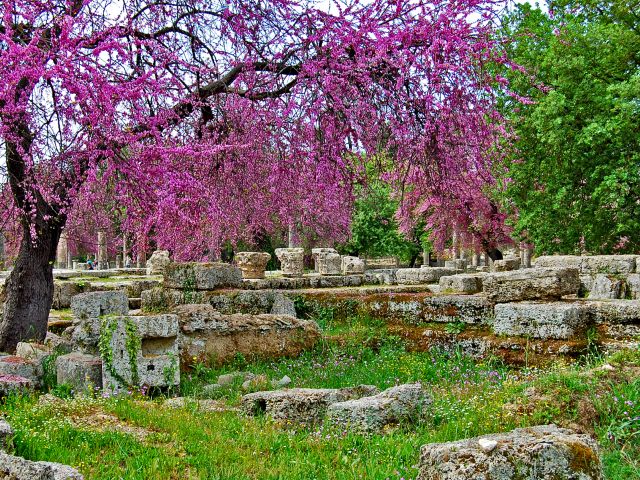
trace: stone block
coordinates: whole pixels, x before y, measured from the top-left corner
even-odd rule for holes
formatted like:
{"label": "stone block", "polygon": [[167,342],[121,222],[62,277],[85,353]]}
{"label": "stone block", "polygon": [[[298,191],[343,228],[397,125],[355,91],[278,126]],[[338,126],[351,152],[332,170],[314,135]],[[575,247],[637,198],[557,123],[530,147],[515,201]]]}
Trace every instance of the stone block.
{"label": "stone block", "polygon": [[86,284],[72,281],[54,281],[54,290],[52,302],[52,308],[57,309],[63,309],[71,307],[71,301],[73,297],[81,293],[85,292]]}
{"label": "stone block", "polygon": [[332,253],[337,254],[338,252],[333,248],[313,248],[311,249],[312,259],[313,257],[315,271],[319,273],[319,269],[318,258],[321,255],[327,253]]}
{"label": "stone block", "polygon": [[427,297],[423,301],[423,319],[427,322],[442,322],[446,323],[457,322],[462,322],[472,324],[478,324],[489,323],[493,317],[493,307],[487,299],[481,296],[459,295],[440,295]]}
{"label": "stone block", "polygon": [[221,262],[207,263],[197,263],[193,262],[181,263],[172,262],[165,268],[164,285],[165,288],[174,289],[179,289],[187,293],[200,290],[213,290],[221,288],[238,288],[242,286],[242,274],[239,268],[235,266]]}
{"label": "stone block", "polygon": [[622,279],[606,274],[597,274],[593,276],[593,280],[588,297],[590,299],[616,299],[623,298],[625,293],[625,283]]}
{"label": "stone block", "polygon": [[12,393],[25,393],[33,390],[35,386],[33,381],[31,379],[16,375],[0,375],[0,397],[4,397]]}
{"label": "stone block", "polygon": [[371,269],[365,271],[363,280],[365,284],[396,285],[396,273],[397,269],[393,268],[394,269]]}
{"label": "stone block", "polygon": [[274,296],[274,300],[269,314],[276,315],[286,315],[296,317],[296,311],[294,301],[288,297],[280,293],[279,293]]}
{"label": "stone block", "polygon": [[316,271],[321,275],[340,275],[342,272],[342,256],[336,252],[321,252],[316,255],[315,259]]}
{"label": "stone block", "polygon": [[331,424],[364,433],[373,433],[380,432],[387,426],[415,421],[424,415],[433,401],[420,384],[405,384],[390,388],[376,395],[330,404],[327,410],[327,418]]}
{"label": "stone block", "polygon": [[593,320],[599,324],[640,324],[640,300],[612,300],[608,301],[588,301],[583,303],[590,309]]}
{"label": "stone block", "polygon": [[285,356],[294,356],[314,346],[320,337],[320,329],[314,321],[297,319],[288,315],[277,315],[263,314],[259,315],[239,314],[226,315],[217,311],[210,305],[180,305],[173,310],[178,315],[181,334],[181,355],[185,358],[199,357],[221,364],[231,360],[239,353],[246,357],[256,357],[271,358]]}
{"label": "stone block", "polygon": [[102,365],[102,382],[105,389],[115,391],[132,386],[166,387],[179,385],[180,379],[178,340],[178,316],[170,314],[162,315],[110,317],[104,318],[100,333],[104,338],[102,344],[106,346],[101,349]]}
{"label": "stone block", "polygon": [[13,355],[0,357],[0,376],[17,376],[29,379],[35,386],[39,385],[42,372],[40,362]]}
{"label": "stone block", "polygon": [[104,291],[100,292],[92,292],[84,293],[74,296],[71,301],[71,307],[75,322],[79,322],[88,319],[96,319],[106,315],[125,315],[129,312],[127,295],[123,292],[119,291]]}
{"label": "stone block", "polygon": [[247,415],[254,416],[267,415],[278,421],[309,425],[322,422],[329,406],[335,403],[377,394],[379,390],[373,386],[362,385],[357,387],[338,389],[317,389],[299,388],[258,392],[242,396],[241,408]]}
{"label": "stone block", "polygon": [[474,274],[458,274],[456,275],[439,277],[439,285],[442,292],[448,291],[458,293],[463,293],[472,294],[480,292],[482,289],[482,275]]}
{"label": "stone block", "polygon": [[147,260],[146,265],[146,275],[163,275],[166,268],[171,262],[169,251],[165,250],[157,250],[152,253],[151,257]]}
{"label": "stone block", "polygon": [[235,261],[242,272],[243,279],[265,279],[265,269],[271,257],[270,253],[262,252],[239,252],[235,254]]}
{"label": "stone block", "polygon": [[541,339],[551,339],[568,340],[584,334],[591,322],[588,307],[579,303],[557,302],[548,303],[536,302],[513,303],[499,304],[495,306],[495,319],[493,325],[494,333],[498,335],[515,336],[526,336]]}
{"label": "stone block", "polygon": [[519,269],[521,265],[521,261],[519,257],[507,257],[501,260],[494,260],[492,267],[492,271],[496,272],[511,271]]}
{"label": "stone block", "polygon": [[423,267],[421,268],[404,268],[396,270],[396,279],[398,284],[403,285],[408,285],[432,283],[437,283],[441,277],[459,273],[454,269],[443,267]]}
{"label": "stone block", "polygon": [[488,435],[454,442],[427,444],[422,447],[417,480],[477,480],[481,479],[510,480],[526,479],[531,480],[571,479],[580,480],[604,480],[597,442],[587,435],[583,435],[552,425],[545,425],[527,428],[517,429],[507,433]]}
{"label": "stone block", "polygon": [[76,470],[69,466],[57,463],[49,462],[36,462],[2,452],[0,452],[0,478],[10,480],[83,480],[84,477]]}
{"label": "stone block", "polygon": [[500,303],[527,300],[550,299],[557,299],[563,296],[577,294],[580,288],[580,279],[577,269],[553,269],[533,268],[514,271],[493,273],[487,274],[483,279],[483,291],[492,302]]}
{"label": "stone block", "polygon": [[578,268],[581,274],[595,275],[600,273],[609,274],[623,274],[634,273],[636,270],[637,255],[607,255],[585,256],[563,255],[539,256],[534,265],[538,268]]}
{"label": "stone block", "polygon": [[640,299],[640,272],[635,274],[631,274],[627,276],[626,281],[626,293],[628,298],[636,300]]}
{"label": "stone block", "polygon": [[[454,270],[462,270],[462,271],[466,270],[467,266],[467,261],[463,259],[455,259],[451,260],[446,260],[444,263],[444,268],[446,268]],[[425,265],[424,268],[432,268]]]}
{"label": "stone block", "polygon": [[100,357],[77,352],[73,352],[65,355],[59,356],[56,360],[57,383],[71,385],[76,392],[87,392],[96,387],[102,388],[102,361]]}
{"label": "stone block", "polygon": [[358,257],[352,256],[342,256],[342,275],[364,274],[366,266],[364,261]]}
{"label": "stone block", "polygon": [[304,248],[277,248],[275,253],[281,264],[281,271],[283,276],[288,277],[301,277],[304,272]]}

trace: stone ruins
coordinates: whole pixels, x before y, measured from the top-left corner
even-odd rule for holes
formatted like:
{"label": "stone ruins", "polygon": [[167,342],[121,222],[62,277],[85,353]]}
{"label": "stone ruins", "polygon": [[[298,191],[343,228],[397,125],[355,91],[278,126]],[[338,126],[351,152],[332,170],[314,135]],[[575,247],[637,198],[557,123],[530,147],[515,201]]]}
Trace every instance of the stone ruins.
{"label": "stone ruins", "polygon": [[[0,395],[39,388],[43,374],[41,360],[55,348],[63,353],[54,361],[58,382],[68,384],[77,392],[100,388],[113,392],[134,387],[154,388],[169,394],[179,386],[181,371],[196,360],[220,366],[239,356],[264,358],[293,357],[315,346],[323,334],[315,321],[297,318],[297,305],[314,304],[333,309],[335,317],[364,314],[421,332],[406,339],[416,349],[460,349],[473,356],[497,355],[514,364],[580,355],[594,340],[605,351],[638,346],[640,331],[640,257],[632,255],[606,256],[546,256],[537,258],[531,268],[518,257],[507,257],[484,266],[458,258],[439,266],[370,268],[362,258],[341,255],[331,247],[311,250],[315,271],[305,272],[303,248],[284,248],[274,251],[282,270],[266,271],[271,255],[261,252],[238,252],[234,263],[174,263],[166,251],[153,252],[145,268],[100,269],[92,271],[55,270],[54,308],[71,308],[70,318],[51,317],[49,334],[43,345],[19,344],[16,355],[0,356]],[[249,393],[242,398],[242,411],[247,415],[267,415],[277,421],[310,424],[326,423],[366,434],[385,431],[389,426],[414,422],[429,411],[433,396],[419,384],[400,385],[383,391],[364,385],[340,389],[287,388],[291,378],[267,379],[240,372],[236,378],[221,378],[212,390],[237,379]],[[450,443],[423,446],[419,478],[472,479],[494,471],[539,471],[560,472],[568,478],[602,479],[596,445],[590,438],[550,425]],[[60,467],[7,457],[0,464],[14,478],[25,478],[21,471],[48,472]],[[98,253],[98,267],[107,266],[106,249],[102,243]],[[588,467],[577,467],[577,454],[588,456]],[[68,253],[62,249],[57,263],[68,266]],[[67,477],[36,473],[44,478],[80,478],[72,472]]]}

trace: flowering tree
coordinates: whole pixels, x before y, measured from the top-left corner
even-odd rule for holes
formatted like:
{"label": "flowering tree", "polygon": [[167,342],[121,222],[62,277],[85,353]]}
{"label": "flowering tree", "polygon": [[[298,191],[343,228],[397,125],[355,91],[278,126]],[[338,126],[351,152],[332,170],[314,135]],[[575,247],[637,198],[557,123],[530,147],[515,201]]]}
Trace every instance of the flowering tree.
{"label": "flowering tree", "polygon": [[[404,168],[420,165],[423,186],[440,186],[442,178],[430,172],[467,171],[470,164],[490,163],[495,131],[489,127],[493,107],[488,62],[505,62],[490,35],[493,18],[500,5],[496,0],[427,1],[337,0],[319,9],[307,0],[183,0],[175,3],[150,0],[9,0],[0,4],[0,134],[6,159],[6,177],[13,207],[19,214],[22,238],[18,259],[6,284],[6,299],[0,333],[0,350],[12,350],[22,338],[44,338],[53,289],[52,266],[61,230],[78,203],[89,182],[107,185],[126,210],[130,229],[155,230],[162,245],[168,236],[197,237],[199,228],[252,230],[268,222],[321,222],[344,226],[350,192],[349,180],[360,171],[352,152],[370,154],[384,149]],[[467,150],[460,145],[473,140]]]}

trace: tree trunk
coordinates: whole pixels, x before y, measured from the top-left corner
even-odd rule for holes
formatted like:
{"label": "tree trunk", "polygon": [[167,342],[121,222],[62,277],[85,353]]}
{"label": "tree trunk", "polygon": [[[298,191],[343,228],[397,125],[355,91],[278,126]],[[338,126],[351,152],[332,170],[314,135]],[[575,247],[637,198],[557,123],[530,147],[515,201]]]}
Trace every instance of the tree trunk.
{"label": "tree trunk", "polygon": [[62,228],[55,222],[48,222],[47,228],[39,229],[37,239],[32,241],[28,226],[23,228],[23,237],[19,253],[14,267],[5,285],[5,299],[4,310],[0,326],[0,351],[14,352],[18,342],[30,340],[43,341],[47,331],[49,312],[52,304],[53,290],[53,267],[56,257],[56,252]]}

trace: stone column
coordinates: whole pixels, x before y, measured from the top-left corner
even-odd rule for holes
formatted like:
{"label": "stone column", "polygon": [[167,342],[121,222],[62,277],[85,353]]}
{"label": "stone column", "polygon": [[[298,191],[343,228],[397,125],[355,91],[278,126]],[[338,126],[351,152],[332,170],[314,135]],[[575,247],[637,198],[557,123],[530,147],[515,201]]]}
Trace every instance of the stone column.
{"label": "stone column", "polygon": [[122,268],[122,257],[120,254],[116,254],[115,263],[115,268],[118,269]]}
{"label": "stone column", "polygon": [[109,267],[108,260],[107,245],[106,234],[103,230],[98,233],[98,245],[97,264],[97,268],[101,270],[108,269]]}
{"label": "stone column", "polygon": [[423,266],[427,267],[430,266],[429,261],[430,254],[430,250],[426,247],[425,248],[424,246],[422,255],[423,257]]}
{"label": "stone column", "polygon": [[452,242],[452,260],[456,260],[460,258],[460,237],[459,233],[455,230],[453,231]]}
{"label": "stone column", "polygon": [[235,256],[235,260],[238,267],[242,272],[243,279],[264,279],[266,266],[272,256],[268,253],[264,252],[238,252]]}
{"label": "stone column", "polygon": [[324,254],[327,253],[333,253],[337,254],[338,253],[335,249],[331,248],[327,248],[320,247],[316,248],[312,248],[311,252],[314,263],[314,270],[315,272],[319,272],[319,256]]}
{"label": "stone column", "polygon": [[146,253],[145,251],[141,251],[137,253],[136,262],[136,267],[139,268],[146,268]]}
{"label": "stone column", "polygon": [[531,268],[531,262],[533,250],[532,247],[528,246],[522,250],[523,254],[522,263],[521,261],[522,267],[523,268]]}
{"label": "stone column", "polygon": [[296,235],[295,226],[291,225],[289,225],[288,230],[288,248],[295,248],[295,237]]}
{"label": "stone column", "polygon": [[126,269],[127,267],[127,258],[129,254],[128,246],[128,242],[126,234],[123,234],[122,242],[122,259],[123,265]]}
{"label": "stone column", "polygon": [[59,241],[57,249],[56,258],[56,267],[61,269],[65,269],[69,268],[68,257],[69,257],[68,242],[67,236],[66,232],[62,232]]}

